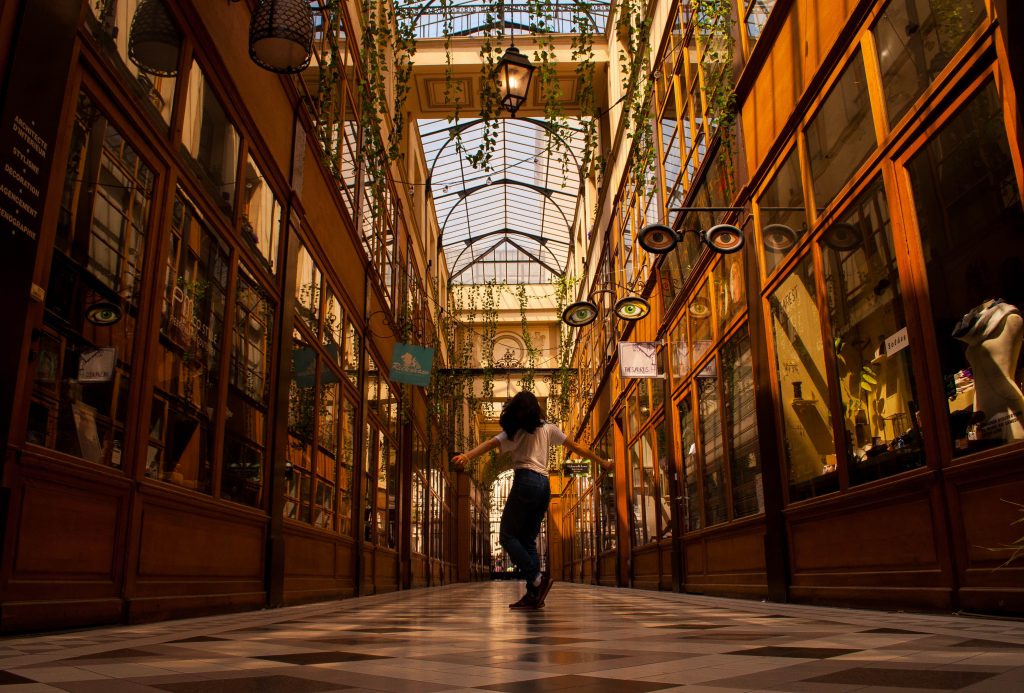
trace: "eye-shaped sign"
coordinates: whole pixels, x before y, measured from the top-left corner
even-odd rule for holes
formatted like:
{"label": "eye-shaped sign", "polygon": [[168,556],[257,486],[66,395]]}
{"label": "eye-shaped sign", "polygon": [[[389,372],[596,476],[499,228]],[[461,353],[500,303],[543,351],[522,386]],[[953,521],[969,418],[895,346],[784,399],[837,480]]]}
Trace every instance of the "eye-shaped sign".
{"label": "eye-shaped sign", "polygon": [[662,224],[653,224],[645,227],[639,232],[637,239],[640,246],[650,253],[661,254],[667,253],[673,249],[679,240],[679,234],[669,227]]}
{"label": "eye-shaped sign", "polygon": [[792,248],[796,243],[798,236],[797,232],[789,226],[782,224],[768,224],[762,230],[763,244],[769,250],[776,252],[785,252]]}
{"label": "eye-shaped sign", "polygon": [[582,327],[592,322],[597,318],[598,312],[596,304],[587,301],[581,301],[570,304],[562,313],[562,321],[572,327]]}
{"label": "eye-shaped sign", "polygon": [[621,319],[631,321],[640,319],[646,316],[651,310],[650,305],[646,300],[638,296],[627,296],[616,302],[614,309],[615,314]]}
{"label": "eye-shaped sign", "polygon": [[707,230],[704,235],[704,239],[707,245],[716,252],[724,254],[729,254],[739,251],[744,246],[744,239],[742,231],[738,227],[727,224],[720,224]]}
{"label": "eye-shaped sign", "polygon": [[117,305],[111,302],[102,301],[93,304],[87,307],[85,313],[85,318],[91,323],[98,326],[108,326],[117,323],[122,317],[122,309]]}
{"label": "eye-shaped sign", "polygon": [[852,224],[844,222],[837,222],[829,227],[822,236],[822,240],[825,245],[837,251],[849,251],[859,246],[863,242],[863,237],[860,229]]}

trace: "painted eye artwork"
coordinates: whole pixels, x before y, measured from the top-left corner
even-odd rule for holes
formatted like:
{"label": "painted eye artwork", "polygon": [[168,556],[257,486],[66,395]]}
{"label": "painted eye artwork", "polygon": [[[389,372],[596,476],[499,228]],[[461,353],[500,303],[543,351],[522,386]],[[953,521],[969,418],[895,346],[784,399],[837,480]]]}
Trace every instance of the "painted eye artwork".
{"label": "painted eye artwork", "polygon": [[571,304],[563,311],[562,320],[567,324],[573,327],[582,327],[594,321],[597,316],[597,308],[595,304],[586,301],[582,301]]}
{"label": "painted eye artwork", "polygon": [[702,298],[698,298],[692,302],[689,308],[689,313],[696,318],[705,318],[709,316],[710,312],[710,308],[708,302]]}
{"label": "painted eye artwork", "polygon": [[768,249],[775,252],[783,252],[787,251],[794,246],[797,240],[797,232],[790,227],[783,224],[771,224],[764,227],[762,234],[764,246]]}
{"label": "painted eye artwork", "polygon": [[627,297],[618,301],[615,306],[614,311],[619,318],[625,320],[638,320],[646,316],[650,311],[650,306],[648,302],[640,297]]}
{"label": "painted eye artwork", "polygon": [[108,326],[116,323],[122,318],[122,312],[120,307],[115,304],[108,302],[99,302],[89,306],[86,310],[85,315],[86,320],[95,325],[102,326]]}
{"label": "painted eye artwork", "polygon": [[727,224],[721,224],[711,228],[706,232],[705,239],[707,244],[716,252],[724,254],[734,253],[742,249],[744,242],[744,237],[742,232],[738,227]]}

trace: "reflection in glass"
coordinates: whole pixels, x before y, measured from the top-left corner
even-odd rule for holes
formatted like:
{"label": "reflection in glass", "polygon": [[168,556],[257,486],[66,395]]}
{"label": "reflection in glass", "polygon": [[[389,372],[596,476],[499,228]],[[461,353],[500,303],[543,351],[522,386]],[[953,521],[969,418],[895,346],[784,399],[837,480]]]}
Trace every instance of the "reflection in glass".
{"label": "reflection in glass", "polygon": [[[36,338],[32,397],[25,440],[96,463],[120,468],[124,449],[124,432],[130,410],[128,396],[143,275],[145,246],[155,175],[85,94],[79,94],[57,224],[57,235],[49,272],[43,327]],[[105,306],[107,320],[89,320],[89,312]]]}
{"label": "reflection in glass", "polygon": [[850,483],[858,484],[924,465],[916,392],[911,364],[907,325],[894,253],[888,205],[881,180],[876,180],[852,205],[840,221],[858,229],[862,241],[849,250],[833,248],[823,242],[822,249],[830,321],[833,331],[837,373],[843,410],[844,432]]}
{"label": "reflection in glass", "polygon": [[894,125],[917,98],[934,80],[986,15],[984,0],[893,0],[886,7],[873,28],[889,124]]}
{"label": "reflection in glass", "polygon": [[687,318],[689,325],[689,351],[691,367],[695,366],[709,350],[714,336],[714,328],[712,323],[710,293],[708,283],[704,282],[691,301],[687,310]]}
{"label": "reflection in glass", "polygon": [[699,530],[702,526],[702,518],[700,510],[699,483],[699,460],[697,452],[694,424],[694,413],[689,394],[685,394],[678,406],[681,436],[680,445],[683,461],[683,479],[684,491],[682,495],[683,505],[683,532]]}
{"label": "reflection in glass", "polygon": [[234,327],[232,341],[221,488],[221,497],[256,507],[262,505],[263,469],[265,457],[267,404],[268,406],[271,343],[274,309],[265,292],[242,271],[237,279]]}
{"label": "reflection in glass", "polygon": [[703,369],[697,376],[697,394],[703,457],[704,520],[707,527],[728,521],[726,501],[726,486],[720,403],[717,372],[715,368],[715,360],[712,358],[708,368]]}
{"label": "reflection in glass", "polygon": [[956,456],[1024,439],[1024,362],[1019,358],[1024,304],[1024,218],[1003,118],[1002,99],[990,81],[938,132],[924,150],[913,158],[908,167],[924,255],[940,364],[946,391],[953,451]]}
{"label": "reflection in glass", "polygon": [[761,249],[764,260],[765,276],[770,276],[774,270],[790,253],[806,231],[808,223],[804,200],[804,194],[797,148],[793,147],[767,187],[758,199],[758,206],[761,235]]}
{"label": "reflection in glass", "polygon": [[745,324],[722,348],[723,394],[726,433],[729,439],[729,464],[732,489],[733,519],[763,512],[764,507],[763,491],[758,449],[758,434],[755,403],[755,388],[752,365],[752,352],[748,329]]}
{"label": "reflection in glass", "polygon": [[647,525],[644,520],[644,507],[646,499],[644,494],[643,475],[643,464],[642,439],[638,438],[629,448],[629,464],[631,484],[633,546],[641,546],[647,544],[649,540],[649,535],[647,531]]}
{"label": "reflection in glass", "polygon": [[182,145],[195,164],[193,169],[219,206],[229,213],[233,210],[237,176],[240,142],[238,133],[230,121],[220,101],[197,63],[193,61],[189,79],[182,135]]}
{"label": "reflection in glass", "polygon": [[322,274],[308,251],[304,246],[300,246],[298,254],[296,290],[296,311],[314,335],[319,333],[320,306],[322,298]]}
{"label": "reflection in glass", "polygon": [[250,153],[245,170],[245,187],[242,200],[241,221],[241,236],[258,253],[258,257],[264,261],[267,270],[273,274],[276,270],[277,255],[282,213],[282,207]]}
{"label": "reflection in glass", "polygon": [[816,208],[823,209],[827,207],[876,146],[862,53],[858,50],[805,130],[808,160],[812,178],[812,187]]}
{"label": "reflection in glass", "polygon": [[207,493],[211,491],[214,432],[222,335],[224,331],[226,293],[229,261],[228,250],[202,221],[189,201],[178,191],[172,216],[170,250],[167,260],[159,347],[155,369],[154,409],[167,410],[163,434],[151,441],[152,446],[163,448],[147,469],[147,475]]}
{"label": "reflection in glass", "polygon": [[127,57],[131,25],[141,0],[118,0],[117,2],[97,1],[88,3],[97,22],[87,24],[97,38],[97,44],[111,59],[110,63],[120,75],[122,83],[128,86],[137,97],[137,103],[145,104],[147,113],[166,130],[171,118],[176,78],[172,76],[157,76],[143,72]]}
{"label": "reflection in glass", "polygon": [[830,416],[828,387],[824,367],[824,354],[817,300],[812,256],[808,255],[799,262],[793,271],[771,295],[769,301],[784,438],[791,502],[838,490],[837,460]]}
{"label": "reflection in glass", "polygon": [[713,294],[716,302],[716,315],[720,333],[724,332],[725,328],[746,306],[746,284],[744,268],[744,262],[745,250],[722,256],[715,268],[712,277]]}

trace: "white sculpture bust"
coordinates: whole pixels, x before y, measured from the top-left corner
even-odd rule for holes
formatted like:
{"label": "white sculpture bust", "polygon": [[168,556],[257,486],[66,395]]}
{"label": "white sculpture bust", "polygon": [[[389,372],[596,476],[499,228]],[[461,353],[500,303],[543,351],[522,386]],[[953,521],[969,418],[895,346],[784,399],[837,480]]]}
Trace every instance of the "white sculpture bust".
{"label": "white sculpture bust", "polygon": [[971,366],[974,379],[974,412],[980,423],[978,438],[1008,441],[1024,439],[1024,396],[1014,379],[1016,373],[1024,331],[1024,319],[1017,307],[997,299],[987,301],[968,312],[955,327],[952,336],[966,343],[966,356]]}

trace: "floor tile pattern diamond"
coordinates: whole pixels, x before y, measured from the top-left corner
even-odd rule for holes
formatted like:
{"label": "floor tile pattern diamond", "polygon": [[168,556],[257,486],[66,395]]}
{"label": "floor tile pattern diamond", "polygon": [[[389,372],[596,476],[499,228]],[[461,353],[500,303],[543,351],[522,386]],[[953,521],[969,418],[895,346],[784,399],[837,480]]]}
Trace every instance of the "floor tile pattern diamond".
{"label": "floor tile pattern diamond", "polygon": [[836,692],[1024,691],[1024,622],[1009,619],[893,613],[780,604],[557,583],[541,611],[511,611],[506,606],[520,595],[514,582],[453,585],[264,611],[133,626],[0,638],[0,693],[67,691],[74,693],[293,693],[337,691],[559,693],[786,691]]}

